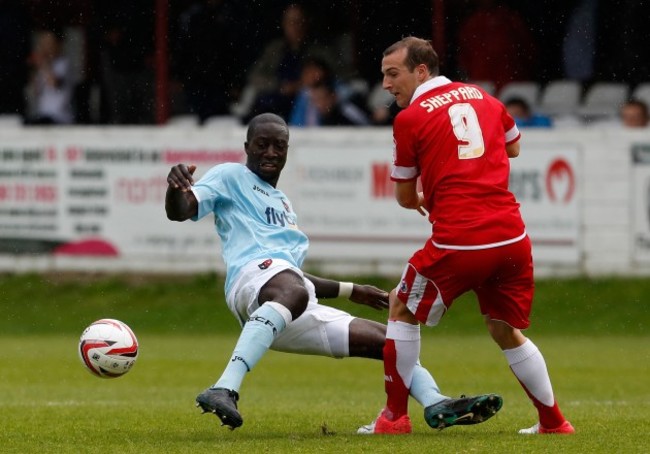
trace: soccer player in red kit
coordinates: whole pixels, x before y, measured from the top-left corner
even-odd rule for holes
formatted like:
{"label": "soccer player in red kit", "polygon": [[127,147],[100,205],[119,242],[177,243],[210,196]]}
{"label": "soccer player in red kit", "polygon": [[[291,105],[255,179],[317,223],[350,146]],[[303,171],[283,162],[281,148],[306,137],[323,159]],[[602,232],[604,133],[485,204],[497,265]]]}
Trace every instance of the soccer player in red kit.
{"label": "soccer player in red kit", "polygon": [[[508,189],[509,159],[518,156],[520,134],[513,119],[502,104],[477,86],[452,81],[439,74],[438,57],[428,41],[409,36],[386,48],[382,61],[383,87],[391,93],[402,110],[394,120],[394,164],[391,177],[396,184],[395,197],[402,207],[416,210],[428,217],[433,226],[431,238],[408,260],[399,285],[390,295],[389,317],[384,354],[385,386],[388,404],[371,426],[374,433],[407,433],[411,430],[408,409],[409,388],[413,369],[420,353],[420,324],[435,326],[457,297],[468,291],[476,293],[489,333],[502,350],[511,369],[538,411],[539,420],[534,426],[518,431],[523,434],[574,433],[574,428],[563,416],[556,401],[544,358],[536,346],[520,332],[528,326],[534,290],[531,244],[514,195]],[[438,411],[435,405],[426,409],[425,418],[431,427],[482,422],[498,409],[500,403],[487,400],[467,400],[465,408],[457,406],[455,414]],[[417,188],[418,177],[421,181],[422,193]]]}

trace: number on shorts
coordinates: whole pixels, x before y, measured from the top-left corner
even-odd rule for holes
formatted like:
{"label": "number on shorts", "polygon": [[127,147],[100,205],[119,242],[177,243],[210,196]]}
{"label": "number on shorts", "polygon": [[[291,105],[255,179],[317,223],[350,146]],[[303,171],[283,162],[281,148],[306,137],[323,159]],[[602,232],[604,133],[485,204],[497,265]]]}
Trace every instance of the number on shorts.
{"label": "number on shorts", "polygon": [[482,133],[476,112],[470,104],[466,103],[459,103],[451,106],[448,111],[454,133],[459,141],[458,150],[458,155],[459,159],[472,159],[480,157],[484,154],[484,142]]}

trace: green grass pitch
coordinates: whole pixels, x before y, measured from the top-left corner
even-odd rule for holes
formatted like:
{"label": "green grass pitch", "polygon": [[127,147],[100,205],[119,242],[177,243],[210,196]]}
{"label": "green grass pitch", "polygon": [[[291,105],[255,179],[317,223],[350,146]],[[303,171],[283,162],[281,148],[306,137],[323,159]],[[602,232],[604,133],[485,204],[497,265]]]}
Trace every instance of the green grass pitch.
{"label": "green grass pitch", "polygon": [[[338,360],[270,352],[247,377],[241,391],[240,407],[245,424],[234,432],[219,426],[218,419],[194,408],[194,396],[217,379],[236,341],[238,327],[224,307],[220,279],[213,276],[140,282],[132,278],[57,278],[31,275],[0,277],[0,435],[0,453],[209,453],[305,452],[394,453],[409,452],[506,453],[644,453],[650,451],[647,434],[650,417],[650,335],[647,328],[650,316],[646,300],[650,286],[644,279],[557,280],[539,281],[532,327],[528,334],[544,352],[560,405],[578,431],[574,436],[520,436],[515,432],[536,422],[534,411],[497,348],[488,338],[471,296],[460,299],[438,329],[423,329],[422,360],[448,395],[496,392],[504,397],[504,409],[484,424],[433,431],[424,423],[420,406],[411,399],[410,409],[415,431],[411,436],[356,436],[355,429],[373,419],[384,403],[382,365],[377,361],[358,359]],[[85,371],[76,355],[77,340],[85,325],[101,317],[121,318],[135,330],[140,342],[140,356],[132,371],[119,379],[100,379]],[[335,301],[335,305],[381,321],[386,314]],[[378,279],[373,282],[386,288],[393,282]]]}

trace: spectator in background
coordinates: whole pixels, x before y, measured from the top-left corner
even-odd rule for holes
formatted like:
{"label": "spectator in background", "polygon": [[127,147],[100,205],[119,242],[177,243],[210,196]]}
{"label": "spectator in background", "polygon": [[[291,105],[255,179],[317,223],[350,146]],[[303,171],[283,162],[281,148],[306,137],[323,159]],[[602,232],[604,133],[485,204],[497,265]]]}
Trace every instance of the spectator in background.
{"label": "spectator in background", "polygon": [[276,113],[285,119],[288,119],[296,96],[301,89],[301,71],[304,60],[309,57],[318,57],[329,63],[329,67],[334,67],[334,57],[328,48],[319,44],[309,36],[309,20],[302,6],[295,4],[291,4],[284,10],[281,23],[283,36],[272,41],[266,46],[261,55],[252,66],[249,77],[249,82],[256,90],[258,94],[246,121],[259,113],[271,111]]}
{"label": "spectator in background", "polygon": [[630,99],[623,104],[620,109],[620,115],[623,126],[630,128],[644,128],[648,126],[650,120],[648,107],[646,103],[637,99]]}
{"label": "spectator in background", "polygon": [[315,85],[323,80],[332,78],[332,72],[326,61],[316,57],[308,57],[303,63],[300,80],[301,82],[301,87],[294,101],[290,115],[288,124],[291,126],[317,126],[320,119],[312,98],[312,89]]}
{"label": "spectator in background", "polygon": [[570,12],[562,47],[562,59],[565,78],[585,82],[591,81],[594,76],[596,57],[597,53],[598,21],[597,13],[598,7],[598,0],[578,0]]}
{"label": "spectator in background", "polygon": [[368,95],[367,104],[372,124],[379,126],[392,125],[394,118],[401,109],[395,101],[394,96],[384,89],[381,83],[377,83]]}
{"label": "spectator in background", "polygon": [[371,121],[373,125],[379,126],[392,125],[395,117],[400,112],[401,108],[395,103],[391,103],[387,105],[381,105],[377,106],[371,110]]}
{"label": "spectator in background", "polygon": [[330,79],[320,81],[313,86],[311,90],[311,97],[319,119],[318,124],[321,126],[354,126],[369,125],[370,122],[365,112],[351,101],[340,99],[337,93],[334,82]]}
{"label": "spectator in background", "polygon": [[515,120],[518,127],[538,127],[547,128],[552,127],[552,122],[550,118],[533,112],[527,101],[522,98],[514,97],[506,101],[505,106],[509,113]]}
{"label": "spectator in background", "polygon": [[129,0],[116,0],[109,2],[96,2],[96,5],[101,37],[101,66],[104,94],[107,110],[108,122],[114,124],[144,124],[153,123],[154,78],[153,73],[153,16],[150,9],[144,8],[140,3]]}
{"label": "spectator in background", "polygon": [[3,91],[0,97],[0,114],[18,114],[24,116],[25,112],[25,103],[24,90],[28,81],[28,67],[27,63],[31,45],[30,20],[26,7],[19,0],[0,0],[0,85]]}
{"label": "spectator in background", "polygon": [[74,116],[72,106],[72,98],[75,83],[70,70],[70,60],[63,54],[61,39],[58,35],[51,31],[40,31],[36,36],[32,58],[34,69],[32,80],[28,88],[28,96],[32,105],[30,114],[27,119],[26,124],[68,124],[74,122]]}
{"label": "spectator in background", "polygon": [[179,17],[179,34],[175,49],[173,62],[176,74],[183,86],[183,90],[190,113],[198,115],[201,122],[211,116],[228,115],[233,93],[238,87],[233,86],[233,78],[227,76],[237,71],[235,46],[240,45],[233,37],[233,19],[226,0],[199,0],[193,2]]}
{"label": "spectator in background", "polygon": [[[324,122],[333,121],[338,124],[346,124],[350,121],[354,124],[367,124],[366,114],[354,103],[359,102],[365,105],[365,98],[353,90],[346,84],[336,79],[331,69],[326,61],[317,57],[309,57],[304,61],[301,73],[301,88],[294,101],[288,123],[292,126],[319,126]],[[349,120],[340,118],[336,121],[330,112],[326,112],[323,119],[322,110],[329,106],[329,99],[334,100],[338,107],[343,108],[344,115],[351,115]],[[317,97],[327,93],[319,93],[318,85],[326,83],[332,86],[334,98]],[[320,106],[316,103],[321,100]],[[336,107],[335,112],[340,110]]]}
{"label": "spectator in background", "polygon": [[510,9],[494,0],[477,0],[477,9],[461,25],[458,37],[459,43],[458,64],[466,79],[473,81],[481,81],[485,80],[494,82],[497,90],[508,82],[515,80],[535,80],[536,47],[533,36],[523,18],[515,11]]}

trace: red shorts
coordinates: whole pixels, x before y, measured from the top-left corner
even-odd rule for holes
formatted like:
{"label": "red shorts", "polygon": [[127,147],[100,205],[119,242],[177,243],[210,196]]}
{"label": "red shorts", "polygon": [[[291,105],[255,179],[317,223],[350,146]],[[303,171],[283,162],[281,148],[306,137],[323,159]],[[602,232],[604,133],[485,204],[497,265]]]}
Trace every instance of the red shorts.
{"label": "red shorts", "polygon": [[492,319],[504,321],[514,328],[525,329],[530,325],[529,319],[534,291],[533,269],[530,239],[526,235],[524,239],[508,245],[492,248],[477,250],[440,249],[433,245],[432,241],[428,241],[424,248],[416,252],[411,258],[403,273],[397,292],[397,298],[404,303],[420,322],[430,326],[437,325],[444,314],[458,296],[472,289],[477,296],[481,312]]}

